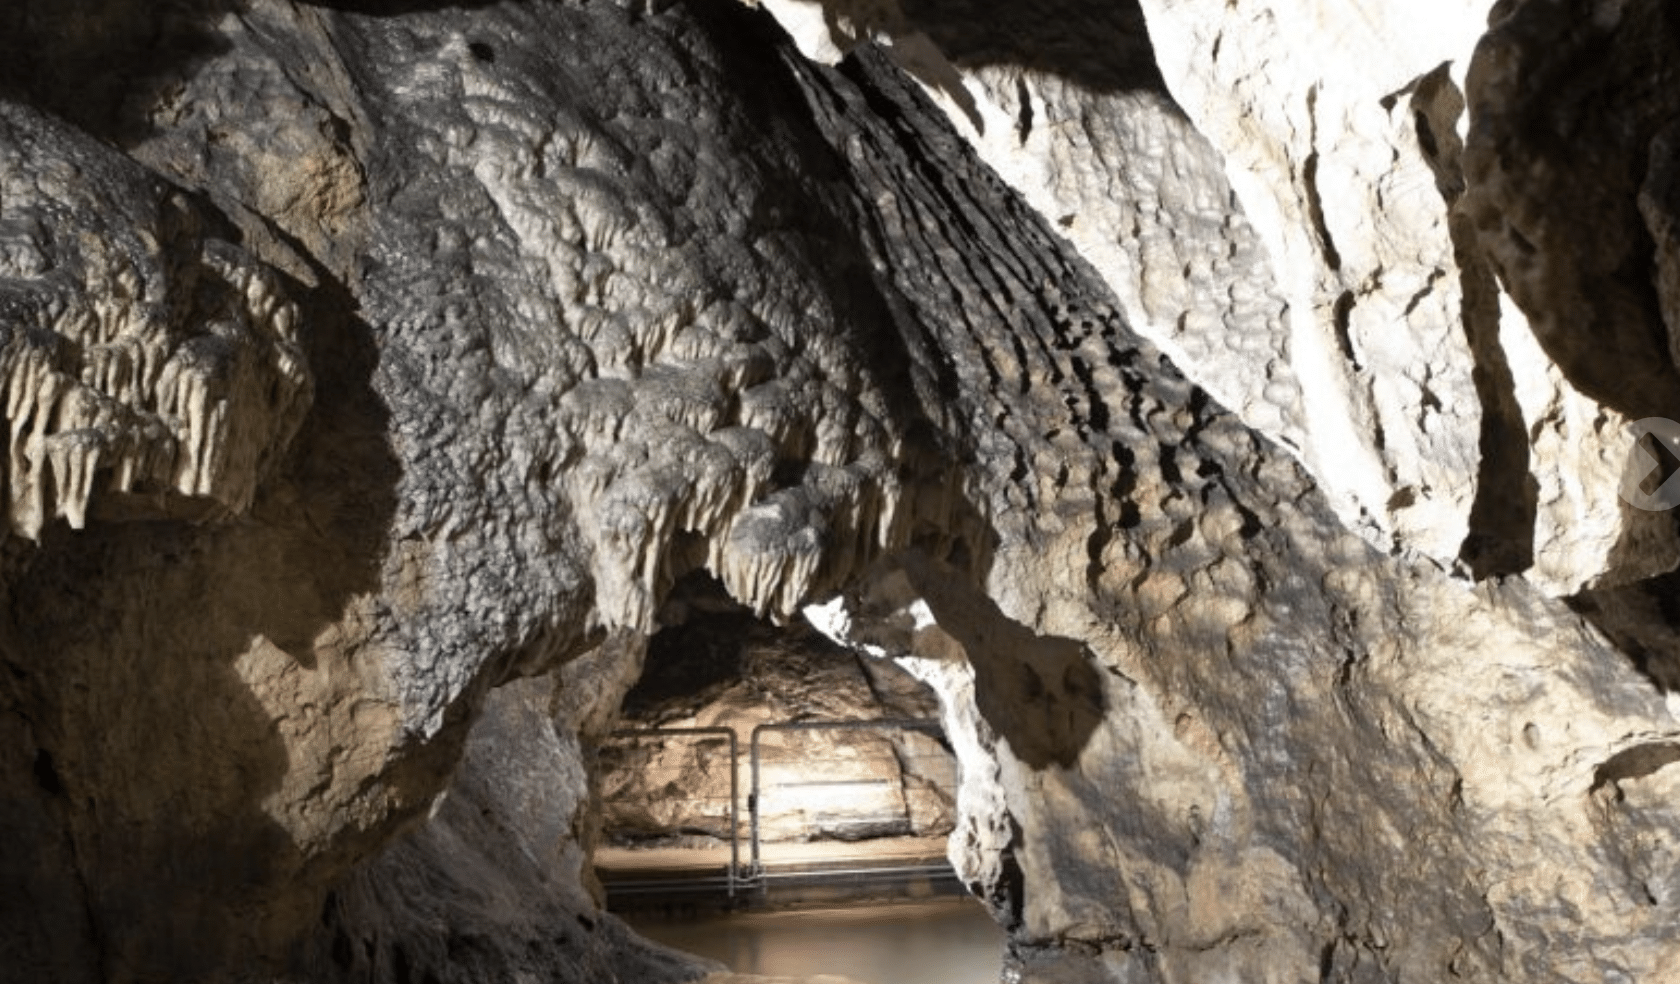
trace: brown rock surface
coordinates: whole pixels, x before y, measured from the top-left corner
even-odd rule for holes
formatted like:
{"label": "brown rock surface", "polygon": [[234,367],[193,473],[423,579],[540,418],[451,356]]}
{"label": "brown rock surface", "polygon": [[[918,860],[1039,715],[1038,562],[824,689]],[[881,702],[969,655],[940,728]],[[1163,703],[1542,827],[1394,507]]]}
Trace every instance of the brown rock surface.
{"label": "brown rock surface", "polygon": [[511,683],[492,692],[468,740],[458,775],[424,822],[335,889],[321,913],[323,928],[294,966],[294,979],[313,982],[380,980],[521,980],[633,981],[643,984],[689,981],[718,965],[639,938],[614,916],[600,911],[588,891],[589,786],[578,736],[571,730],[576,708],[567,706],[564,680],[546,676]]}

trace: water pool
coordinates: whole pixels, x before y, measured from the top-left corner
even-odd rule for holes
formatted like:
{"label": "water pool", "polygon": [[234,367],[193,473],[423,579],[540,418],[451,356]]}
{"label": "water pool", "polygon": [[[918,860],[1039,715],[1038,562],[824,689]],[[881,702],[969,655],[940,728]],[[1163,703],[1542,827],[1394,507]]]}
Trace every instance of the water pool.
{"label": "water pool", "polygon": [[717,960],[738,973],[796,977],[826,974],[846,976],[867,984],[998,984],[1004,948],[1004,933],[972,899],[948,899],[933,901],[835,908],[728,914],[707,914],[685,919],[628,914],[625,918],[638,932],[661,943]]}

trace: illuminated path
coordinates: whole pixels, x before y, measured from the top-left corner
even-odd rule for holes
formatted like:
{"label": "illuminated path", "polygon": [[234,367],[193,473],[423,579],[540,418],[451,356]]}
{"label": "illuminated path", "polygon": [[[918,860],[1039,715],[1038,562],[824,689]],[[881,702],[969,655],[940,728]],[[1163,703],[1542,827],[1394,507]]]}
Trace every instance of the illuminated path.
{"label": "illuminated path", "polygon": [[690,905],[698,908],[765,907],[878,899],[925,898],[965,894],[945,855],[946,839],[901,837],[852,842],[766,843],[761,847],[761,871],[756,878],[738,879],[734,900],[728,894],[729,845],[698,849],[664,848],[647,849],[601,848],[595,854],[595,869],[607,891],[610,910]]}

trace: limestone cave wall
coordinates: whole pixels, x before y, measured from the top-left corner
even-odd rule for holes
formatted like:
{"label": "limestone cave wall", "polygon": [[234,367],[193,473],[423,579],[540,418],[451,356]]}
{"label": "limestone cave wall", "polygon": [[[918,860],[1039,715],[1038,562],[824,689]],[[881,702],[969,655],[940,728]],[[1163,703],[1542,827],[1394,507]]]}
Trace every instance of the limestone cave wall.
{"label": "limestone cave wall", "polygon": [[7,450],[0,479],[0,980],[33,981],[685,981],[716,969],[639,940],[601,911],[587,862],[595,818],[584,748],[609,732],[682,578],[709,576],[756,621],[808,625],[931,686],[960,766],[951,860],[1008,932],[1021,981],[1652,981],[1676,963],[1679,617],[1672,603],[1680,544],[1665,487],[1680,420],[1680,263],[1673,218],[1680,25],[1660,0],[1123,0],[828,0],[13,0],[0,9],[0,371]]}

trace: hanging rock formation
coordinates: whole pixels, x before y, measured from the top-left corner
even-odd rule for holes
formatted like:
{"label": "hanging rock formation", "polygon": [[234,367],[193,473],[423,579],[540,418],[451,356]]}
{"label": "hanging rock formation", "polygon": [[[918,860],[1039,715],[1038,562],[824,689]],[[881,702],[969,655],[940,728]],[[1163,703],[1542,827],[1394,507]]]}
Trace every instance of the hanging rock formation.
{"label": "hanging rock formation", "polygon": [[134,511],[146,495],[195,497],[233,513],[249,507],[258,480],[285,450],[309,406],[311,377],[299,343],[299,312],[276,273],[224,239],[207,235],[205,218],[186,193],[86,136],[27,106],[7,103],[0,111],[0,199],[6,207],[0,233],[0,374],[4,379],[9,450],[5,498],[10,533],[37,540],[45,523],[61,517],[74,529],[84,529],[96,490],[118,500],[95,505]]}
{"label": "hanging rock formation", "polygon": [[1679,646],[1674,515],[1623,501],[1661,450],[1626,426],[1677,406],[1673,15],[1656,0],[1434,0],[984,4],[599,0],[23,0],[0,11],[0,362],[8,438],[0,638],[0,979],[21,981],[684,980],[716,970],[638,941],[595,908],[586,745],[609,732],[675,583],[704,570],[757,619],[811,622],[930,683],[962,765],[951,859],[1004,926],[1021,981],[1650,981],[1675,963]]}

